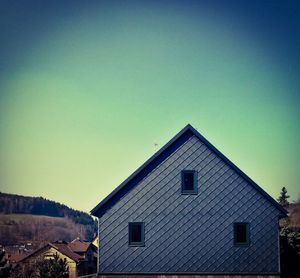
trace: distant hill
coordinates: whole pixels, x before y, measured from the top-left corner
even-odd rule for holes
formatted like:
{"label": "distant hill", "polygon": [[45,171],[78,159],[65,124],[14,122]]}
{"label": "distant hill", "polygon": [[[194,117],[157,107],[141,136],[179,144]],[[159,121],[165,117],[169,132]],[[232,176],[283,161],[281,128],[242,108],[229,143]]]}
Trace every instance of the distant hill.
{"label": "distant hill", "polygon": [[2,193],[0,191],[0,213],[7,214],[25,214],[42,215],[56,217],[67,217],[71,219],[76,223],[81,224],[93,224],[94,222],[93,218],[87,213],[72,209],[64,205],[54,201],[51,201],[41,197],[30,197],[12,194]]}
{"label": "distant hill", "polygon": [[41,242],[60,240],[70,241],[76,237],[81,237],[82,239],[91,240],[96,230],[97,225],[93,218],[87,213],[75,210],[57,202],[51,201],[41,197],[29,197],[12,194],[0,193],[0,244],[5,245],[20,244],[28,241],[33,242],[37,245]]}

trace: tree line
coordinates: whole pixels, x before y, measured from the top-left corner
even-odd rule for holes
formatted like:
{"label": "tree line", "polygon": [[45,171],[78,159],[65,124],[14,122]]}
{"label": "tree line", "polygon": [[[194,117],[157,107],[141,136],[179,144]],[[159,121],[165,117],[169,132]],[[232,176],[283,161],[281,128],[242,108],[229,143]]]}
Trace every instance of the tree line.
{"label": "tree line", "polygon": [[74,223],[79,224],[86,225],[90,225],[94,226],[95,222],[93,218],[88,214],[81,211],[75,210],[57,202],[48,200],[42,197],[30,197],[12,194],[4,193],[0,193],[0,213],[5,214],[25,214],[42,215],[56,217],[66,217],[71,219]]}
{"label": "tree line", "polygon": [[300,260],[300,227],[296,224],[300,222],[299,221],[299,216],[298,212],[300,211],[300,199],[294,203],[290,203],[288,199],[291,197],[288,195],[287,188],[283,187],[277,200],[289,213],[288,216],[280,220],[280,237],[281,275],[282,278],[289,278],[300,277],[300,268],[299,264]]}

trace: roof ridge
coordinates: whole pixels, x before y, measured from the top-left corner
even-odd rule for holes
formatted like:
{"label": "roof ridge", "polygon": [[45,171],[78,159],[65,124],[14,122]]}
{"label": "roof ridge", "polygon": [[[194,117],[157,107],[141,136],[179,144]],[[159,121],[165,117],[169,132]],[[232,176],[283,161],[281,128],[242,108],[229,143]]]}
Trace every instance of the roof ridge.
{"label": "roof ridge", "polygon": [[[187,124],[182,130],[178,132],[175,136],[153,155],[143,164],[125,180],[117,187],[107,196],[95,207],[91,210],[91,214],[95,216],[101,217],[106,210],[110,207],[108,203],[115,197],[119,194],[125,193],[125,187],[132,182],[131,186],[134,187],[138,183],[139,179],[139,175],[143,177],[143,171],[145,172],[148,167],[154,169],[155,164],[159,165],[162,161],[177,149],[176,142],[181,139],[185,142],[189,138],[194,135],[210,149],[214,153],[218,156],[228,165],[248,182],[257,190],[272,204],[281,212],[284,217],[288,212],[278,203],[266,192],[258,185],[247,175],[224,155],[215,147],[203,136],[190,124]],[[99,210],[104,208],[104,212]]]}

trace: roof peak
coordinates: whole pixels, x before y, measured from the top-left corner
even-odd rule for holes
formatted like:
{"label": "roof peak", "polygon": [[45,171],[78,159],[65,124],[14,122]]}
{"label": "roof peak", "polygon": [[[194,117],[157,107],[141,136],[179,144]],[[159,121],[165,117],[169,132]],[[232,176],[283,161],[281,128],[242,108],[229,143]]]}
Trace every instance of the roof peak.
{"label": "roof peak", "polygon": [[181,145],[192,136],[195,136],[203,143],[213,152],[218,156],[228,165],[241,176],[257,190],[277,208],[283,215],[287,215],[287,211],[279,204],[267,193],[260,187],[249,177],[215,147],[204,137],[189,123],[180,131],[167,143],[151,157],[123,182],[116,188],[94,208],[91,212],[92,215],[100,217],[104,214],[106,210],[110,208],[118,199],[129,191],[145,176],[145,173],[148,173],[154,169],[158,165],[162,162]]}

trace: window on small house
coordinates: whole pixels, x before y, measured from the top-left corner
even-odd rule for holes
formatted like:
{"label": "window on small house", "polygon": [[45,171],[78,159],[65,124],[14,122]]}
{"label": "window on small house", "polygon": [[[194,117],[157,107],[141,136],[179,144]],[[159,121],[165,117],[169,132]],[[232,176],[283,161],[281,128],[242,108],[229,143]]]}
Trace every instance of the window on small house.
{"label": "window on small house", "polygon": [[193,170],[185,170],[183,171],[182,172],[182,193],[185,194],[197,194],[198,187],[197,184],[197,172]]}
{"label": "window on small house", "polygon": [[250,227],[249,223],[234,223],[234,242],[235,246],[249,246],[250,242]]}
{"label": "window on small house", "polygon": [[129,246],[144,246],[144,223],[142,222],[133,222],[129,223]]}

